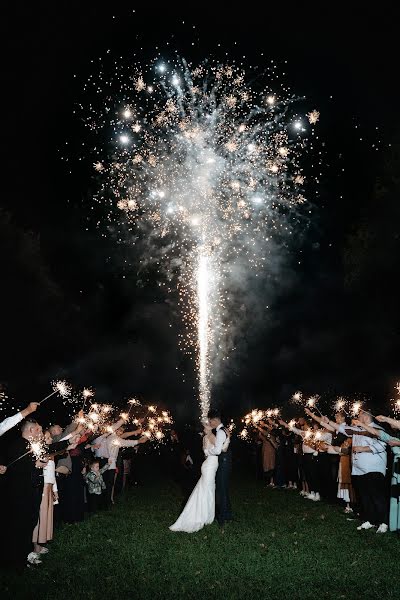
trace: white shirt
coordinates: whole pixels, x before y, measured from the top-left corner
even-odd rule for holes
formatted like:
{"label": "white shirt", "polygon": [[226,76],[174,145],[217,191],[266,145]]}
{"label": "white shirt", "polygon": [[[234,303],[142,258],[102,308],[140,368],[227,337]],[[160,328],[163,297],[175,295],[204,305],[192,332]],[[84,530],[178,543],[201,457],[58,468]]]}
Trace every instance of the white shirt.
{"label": "white shirt", "polygon": [[204,450],[206,456],[219,456],[222,452],[226,451],[227,447],[230,444],[225,444],[229,439],[223,428],[224,427],[221,422],[216,429],[216,441],[214,445],[210,446]]}
{"label": "white shirt", "polygon": [[22,419],[23,418],[21,412],[18,413],[8,418],[7,418],[0,423],[0,436],[1,436],[9,430],[18,424]]}
{"label": "white shirt", "polygon": [[[386,471],[387,461],[386,444],[377,438],[356,434],[364,429],[358,427],[348,426],[344,423],[339,426],[338,431],[348,437],[352,437],[345,430],[350,430],[354,432],[352,436],[353,446],[368,446],[372,452],[352,453],[352,475],[364,475],[368,473],[377,472],[381,473],[385,475]],[[383,429],[375,423],[370,423],[370,426],[379,429]]]}
{"label": "white shirt", "polygon": [[[312,454],[316,451],[314,447],[308,446],[303,440],[302,448],[303,454]],[[304,439],[305,433],[306,432],[302,430],[295,427],[291,427],[291,431],[300,436]]]}
{"label": "white shirt", "polygon": [[[101,458],[106,459],[110,458],[108,438],[113,434],[106,433],[93,440],[92,445],[100,445],[100,447],[94,451],[96,458]],[[111,426],[114,433],[120,427],[124,424],[124,420],[122,418]]]}
{"label": "white shirt", "polygon": [[109,463],[109,470],[116,469],[116,464],[118,457],[119,449],[122,447],[134,447],[139,444],[137,440],[130,440],[122,438],[118,436],[114,433],[115,434],[110,434],[107,438],[109,457],[108,461]]}
{"label": "white shirt", "polygon": [[56,481],[55,470],[55,464],[54,460],[49,460],[46,465],[43,469],[44,484],[52,484],[53,488],[53,492],[57,492],[58,490]]}

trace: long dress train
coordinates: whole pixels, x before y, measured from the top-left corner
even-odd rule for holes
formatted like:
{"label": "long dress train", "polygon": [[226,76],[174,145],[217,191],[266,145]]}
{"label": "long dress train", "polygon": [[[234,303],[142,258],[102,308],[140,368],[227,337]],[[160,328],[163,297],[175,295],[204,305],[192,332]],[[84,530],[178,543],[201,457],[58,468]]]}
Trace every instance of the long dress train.
{"label": "long dress train", "polygon": [[[178,531],[192,533],[200,530],[206,525],[210,524],[214,521],[215,515],[215,478],[218,467],[218,456],[208,456],[202,464],[201,471],[201,476],[194,489],[177,521],[169,528],[172,531]],[[203,445],[204,449],[209,443],[205,435]]]}

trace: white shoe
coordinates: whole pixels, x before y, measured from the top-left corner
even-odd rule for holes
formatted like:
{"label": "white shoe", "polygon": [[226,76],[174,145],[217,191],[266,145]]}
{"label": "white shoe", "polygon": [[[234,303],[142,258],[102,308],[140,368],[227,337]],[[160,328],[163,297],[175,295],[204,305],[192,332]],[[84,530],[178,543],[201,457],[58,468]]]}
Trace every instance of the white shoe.
{"label": "white shoe", "polygon": [[388,525],[384,523],[382,523],[377,530],[376,534],[377,533],[386,533],[388,530]]}
{"label": "white shoe", "polygon": [[305,497],[309,494],[305,491],[304,490],[300,491],[299,495],[303,496],[304,497]]}
{"label": "white shoe", "polygon": [[365,530],[370,529],[374,527],[369,521],[365,521],[367,522],[361,523],[363,524],[358,527],[357,526],[357,530],[362,531],[360,530]]}
{"label": "white shoe", "polygon": [[49,553],[49,549],[46,547],[42,547],[38,554],[45,554]]}
{"label": "white shoe", "polygon": [[27,560],[29,564],[41,564],[42,562],[40,559],[38,554],[34,552],[32,552],[28,555]]}
{"label": "white shoe", "polygon": [[351,514],[353,513],[353,509],[350,507],[346,507],[344,511],[346,515],[347,514]]}
{"label": "white shoe", "polygon": [[318,491],[315,495],[315,498],[313,498],[314,502],[318,502],[321,500],[321,496],[320,496]]}
{"label": "white shoe", "polygon": [[313,492],[309,493],[307,496],[306,494],[306,498],[314,501],[316,497],[315,493]]}

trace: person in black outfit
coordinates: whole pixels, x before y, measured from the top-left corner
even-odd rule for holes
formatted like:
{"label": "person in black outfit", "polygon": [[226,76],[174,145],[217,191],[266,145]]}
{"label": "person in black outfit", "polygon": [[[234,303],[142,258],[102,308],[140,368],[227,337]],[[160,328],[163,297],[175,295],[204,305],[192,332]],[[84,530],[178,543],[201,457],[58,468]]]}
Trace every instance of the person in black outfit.
{"label": "person in black outfit", "polygon": [[221,416],[219,412],[214,410],[208,413],[209,423],[213,428],[213,432],[216,437],[214,448],[209,450],[210,455],[218,455],[218,469],[216,475],[216,518],[219,525],[223,526],[225,522],[233,521],[229,490],[229,482],[232,469],[232,461],[231,450],[226,444],[229,435],[221,421]]}

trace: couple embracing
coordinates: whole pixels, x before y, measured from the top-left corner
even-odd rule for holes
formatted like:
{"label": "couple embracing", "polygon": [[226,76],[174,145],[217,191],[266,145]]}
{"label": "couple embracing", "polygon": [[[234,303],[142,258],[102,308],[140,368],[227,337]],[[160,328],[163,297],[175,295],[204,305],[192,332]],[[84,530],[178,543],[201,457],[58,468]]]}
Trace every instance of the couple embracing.
{"label": "couple embracing", "polygon": [[177,521],[171,526],[170,530],[190,533],[198,531],[205,525],[211,524],[215,518],[221,527],[226,522],[232,521],[232,514],[229,493],[229,480],[232,467],[232,460],[230,448],[230,436],[228,431],[222,423],[220,412],[211,410],[208,414],[208,420],[204,425],[203,450],[205,458],[201,468],[201,476]]}

